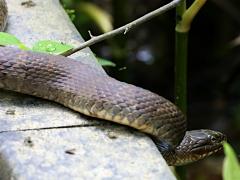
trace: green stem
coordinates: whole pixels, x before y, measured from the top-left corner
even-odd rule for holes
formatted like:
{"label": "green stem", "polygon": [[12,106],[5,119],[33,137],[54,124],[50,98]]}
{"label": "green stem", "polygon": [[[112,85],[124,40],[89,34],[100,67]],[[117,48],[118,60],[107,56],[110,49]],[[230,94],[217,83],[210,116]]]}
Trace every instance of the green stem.
{"label": "green stem", "polygon": [[[176,27],[176,31],[181,32],[188,32],[190,30],[191,24],[193,20],[199,11],[203,6],[206,2],[208,0],[195,0],[191,6],[185,11],[179,10],[180,11],[179,14],[179,16],[181,12],[181,14],[182,20],[177,23]],[[177,12],[178,14],[178,11]]]}
{"label": "green stem", "polygon": [[188,47],[187,49],[188,41],[188,33],[182,33],[176,32],[175,37],[175,102],[178,107],[182,110],[185,115],[186,115],[187,111],[187,57]]}
{"label": "green stem", "polygon": [[[188,37],[188,33],[186,32],[179,32],[176,28],[175,35],[175,102],[178,107],[182,110],[185,115],[187,111],[187,95],[186,97],[187,91],[187,51]],[[186,1],[184,0],[179,5],[176,9],[176,14],[177,18],[176,27],[180,25],[183,20],[183,15],[186,11]]]}
{"label": "green stem", "polygon": [[188,43],[188,33],[190,29],[192,21],[203,5],[205,4],[206,0],[195,0],[193,4],[187,9],[186,8],[186,1],[184,0],[179,5],[176,9],[177,17],[177,19],[175,31],[175,102],[178,107],[182,110],[185,115],[187,114],[187,63]]}
{"label": "green stem", "polygon": [[[177,31],[175,31],[175,103],[183,112],[186,116],[187,110],[187,81],[187,55],[188,33],[181,33]],[[183,15],[186,10],[186,0],[183,0],[176,8],[176,17],[177,21],[176,22],[176,26],[181,23]],[[176,174],[178,179],[183,180],[187,179],[186,178],[186,171],[185,167],[177,167],[175,168]]]}
{"label": "green stem", "polygon": [[[203,5],[205,4],[206,0],[195,0],[195,1],[186,11],[186,0],[183,0],[176,9],[176,13],[177,17],[175,32],[175,101],[176,105],[180,108],[185,115],[186,117],[187,113],[187,70],[188,38],[188,33],[190,29],[192,21]],[[178,178],[182,180],[186,179],[186,169],[183,167],[178,167],[177,166],[176,171]]]}

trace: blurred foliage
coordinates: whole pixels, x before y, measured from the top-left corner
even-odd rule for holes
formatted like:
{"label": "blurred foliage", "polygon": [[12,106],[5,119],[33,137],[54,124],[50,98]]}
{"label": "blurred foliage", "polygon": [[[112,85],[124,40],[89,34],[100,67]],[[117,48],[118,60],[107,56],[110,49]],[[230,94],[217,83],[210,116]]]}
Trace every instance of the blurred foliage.
{"label": "blurred foliage", "polygon": [[103,33],[110,31],[113,29],[112,24],[112,19],[110,15],[105,11],[99,7],[92,3],[89,3],[83,2],[78,4],[78,10],[83,14],[84,14],[90,18],[99,28]]}
{"label": "blurred foliage", "polygon": [[[203,128],[219,130],[227,135],[228,139],[238,154],[240,151],[240,45],[240,0],[208,0],[192,24],[189,36],[188,85],[188,129],[198,129]],[[170,11],[130,31],[125,35],[120,35],[90,47],[99,56],[113,61],[117,67],[106,68],[107,72],[117,79],[143,87],[159,94],[173,101],[174,71],[174,45],[175,11]],[[111,16],[113,28],[123,25],[169,2],[169,0],[104,0],[100,1],[92,0],[62,0],[66,7],[75,11],[76,18],[73,21],[81,34],[86,40],[90,38],[88,33],[89,29],[93,35],[102,33],[102,31],[94,20],[85,13],[78,11],[78,3],[92,3],[104,12]],[[197,167],[193,164],[188,166],[188,179],[195,179],[199,177],[204,180],[215,180],[222,178],[221,172],[222,162],[222,158],[219,162],[217,155],[204,161],[198,162]],[[186,1],[191,4],[193,0]]]}
{"label": "blurred foliage", "polygon": [[67,13],[72,21],[74,21],[75,17],[76,17],[75,12],[75,10],[65,8],[66,13]]}
{"label": "blurred foliage", "polygon": [[59,42],[54,41],[50,40],[42,40],[38,41],[30,48],[28,47],[16,37],[13,35],[8,33],[0,32],[0,45],[5,46],[15,46],[23,50],[31,50],[33,51],[46,53],[58,55],[73,48],[73,46]]}
{"label": "blurred foliage", "polygon": [[107,66],[116,67],[116,64],[106,59],[98,57],[96,57],[98,60],[99,64],[101,64],[103,66]]}
{"label": "blurred foliage", "polygon": [[23,49],[24,50],[29,48],[24,44],[17,38],[13,35],[3,32],[0,32],[0,46],[12,45],[21,48],[19,49]]}
{"label": "blurred foliage", "polygon": [[240,166],[236,155],[234,151],[230,145],[228,143],[224,143],[224,147],[225,157],[223,167],[223,176],[224,180],[236,180],[240,179]]}
{"label": "blurred foliage", "polygon": [[[74,47],[71,45],[60,42],[58,42],[51,40],[42,40],[35,42],[31,48],[28,47],[23,43],[16,37],[13,35],[7,33],[1,32],[0,33],[0,46],[7,46],[9,45],[18,47],[23,50],[31,50],[37,52],[47,53],[49,54],[60,55],[67,51],[71,50]],[[104,66],[115,67],[116,65],[116,64],[106,59],[98,57],[95,58],[97,58],[100,65]]]}
{"label": "blurred foliage", "polygon": [[39,41],[35,43],[34,44],[32,48],[33,51],[46,53],[58,55],[62,54],[62,53],[67,51],[73,48],[73,46],[59,42],[54,41],[50,40],[43,40]]}

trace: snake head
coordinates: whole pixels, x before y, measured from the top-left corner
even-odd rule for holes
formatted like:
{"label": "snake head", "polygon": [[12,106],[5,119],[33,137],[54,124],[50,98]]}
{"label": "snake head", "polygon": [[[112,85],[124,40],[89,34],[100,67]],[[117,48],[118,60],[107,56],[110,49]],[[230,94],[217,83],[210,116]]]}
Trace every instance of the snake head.
{"label": "snake head", "polygon": [[216,131],[202,129],[200,130],[187,131],[181,143],[175,149],[172,154],[174,158],[172,160],[171,165],[181,165],[196,161],[204,158],[223,149],[222,143],[226,140],[226,136],[221,133]]}

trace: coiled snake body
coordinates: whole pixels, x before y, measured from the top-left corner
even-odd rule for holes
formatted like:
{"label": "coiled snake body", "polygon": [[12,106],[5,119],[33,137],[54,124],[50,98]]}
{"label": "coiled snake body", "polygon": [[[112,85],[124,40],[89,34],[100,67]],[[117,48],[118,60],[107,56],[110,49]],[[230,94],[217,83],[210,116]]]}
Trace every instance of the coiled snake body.
{"label": "coiled snake body", "polygon": [[[60,56],[47,55],[45,54],[19,50],[14,48],[6,47],[0,47],[0,88],[31,95],[57,102],[63,105],[86,115],[123,124],[132,127],[148,134],[152,137],[158,148],[169,165],[180,165],[201,159],[223,148],[221,144],[225,137],[224,135],[218,132],[210,130],[202,130],[186,131],[186,121],[183,114],[174,104],[162,97],[149,91],[114,79],[108,76],[98,72],[93,68],[78,61]],[[5,0],[0,0],[0,29],[4,28],[7,16],[6,5]]]}

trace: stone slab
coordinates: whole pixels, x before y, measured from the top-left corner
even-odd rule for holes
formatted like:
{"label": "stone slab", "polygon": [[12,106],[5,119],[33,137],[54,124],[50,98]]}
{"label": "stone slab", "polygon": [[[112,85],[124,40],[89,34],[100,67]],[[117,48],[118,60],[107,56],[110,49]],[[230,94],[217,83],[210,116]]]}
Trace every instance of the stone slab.
{"label": "stone slab", "polygon": [[[6,180],[11,179],[24,180],[41,179],[133,179],[176,179],[173,175],[155,146],[149,137],[141,133],[126,127],[97,120],[93,118],[87,117],[51,102],[28,96],[16,93],[0,90],[0,179]],[[12,33],[29,46],[38,40],[51,39],[76,45],[83,41],[83,40],[60,5],[58,0],[33,0],[35,6],[26,6],[21,4],[27,0],[6,0],[9,7],[9,15],[7,32]],[[72,57],[92,66],[98,71],[105,73],[90,50],[91,49],[87,48],[72,56]]]}

